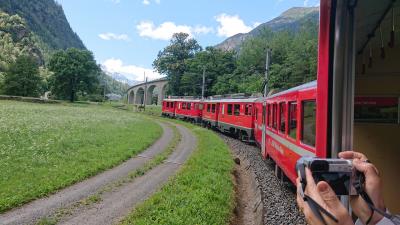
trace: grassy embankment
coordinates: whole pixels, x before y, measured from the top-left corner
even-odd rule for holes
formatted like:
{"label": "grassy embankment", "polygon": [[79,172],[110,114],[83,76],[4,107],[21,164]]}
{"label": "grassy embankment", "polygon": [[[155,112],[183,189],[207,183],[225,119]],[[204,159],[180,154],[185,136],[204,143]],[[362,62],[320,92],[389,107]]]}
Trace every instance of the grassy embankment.
{"label": "grassy embankment", "polygon": [[122,223],[139,225],[146,224],[169,224],[173,225],[188,224],[228,224],[234,207],[234,195],[232,177],[233,161],[229,152],[228,146],[214,133],[202,128],[184,123],[175,121],[188,127],[194,132],[198,139],[198,145],[196,150],[177,175],[173,178],[158,192],[135,209]]}
{"label": "grassy embankment", "polygon": [[4,211],[36,198],[41,197],[116,165],[145,149],[161,135],[162,130],[159,125],[144,117],[123,111],[105,107],[79,104],[55,105],[47,105],[7,101],[0,101],[0,212]]}

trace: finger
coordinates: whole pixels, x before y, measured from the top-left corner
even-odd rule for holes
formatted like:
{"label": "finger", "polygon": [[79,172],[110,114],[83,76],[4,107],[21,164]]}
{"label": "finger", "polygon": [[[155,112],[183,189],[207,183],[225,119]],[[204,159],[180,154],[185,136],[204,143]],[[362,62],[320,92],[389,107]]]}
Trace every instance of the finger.
{"label": "finger", "polygon": [[354,159],[367,160],[367,157],[363,154],[358,152],[352,151],[343,151],[345,152],[340,152],[338,156],[340,157],[338,158],[349,159]]}
{"label": "finger", "polygon": [[373,164],[364,162],[357,159],[356,159],[354,160],[353,161],[353,166],[359,171],[363,173],[366,177],[375,178],[379,178],[379,173],[377,169]]}
{"label": "finger", "polygon": [[306,189],[310,188],[311,190],[315,190],[316,186],[315,182],[313,178],[311,170],[309,168],[305,168],[306,175],[306,179],[307,183]]}
{"label": "finger", "polygon": [[341,203],[337,197],[335,193],[326,181],[322,181],[317,184],[317,189],[322,199],[328,207],[330,209],[338,209],[338,207],[341,207]]}

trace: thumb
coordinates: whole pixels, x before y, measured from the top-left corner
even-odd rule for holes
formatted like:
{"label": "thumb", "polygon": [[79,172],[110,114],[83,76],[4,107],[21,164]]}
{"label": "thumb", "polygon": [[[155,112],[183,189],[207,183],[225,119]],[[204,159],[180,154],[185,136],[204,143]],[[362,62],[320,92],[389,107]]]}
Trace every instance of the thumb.
{"label": "thumb", "polygon": [[341,206],[341,203],[335,193],[329,185],[329,184],[323,181],[322,181],[317,184],[317,189],[322,199],[328,207],[328,208],[332,209],[336,209]]}

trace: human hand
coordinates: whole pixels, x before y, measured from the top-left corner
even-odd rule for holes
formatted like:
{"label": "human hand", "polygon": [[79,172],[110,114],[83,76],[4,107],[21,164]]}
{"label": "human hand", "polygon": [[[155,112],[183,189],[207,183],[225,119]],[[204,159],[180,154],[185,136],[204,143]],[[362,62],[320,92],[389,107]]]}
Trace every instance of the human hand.
{"label": "human hand", "polygon": [[[379,173],[377,169],[373,164],[366,162],[367,158],[364,154],[357,152],[349,151],[339,152],[339,157],[345,159],[353,159],[353,165],[358,171],[362,172],[365,176],[365,182],[364,187],[365,191],[368,195],[372,201],[375,207],[383,211],[387,211],[386,210],[382,193],[383,193],[382,182],[379,176]],[[353,211],[365,225],[371,215],[372,211],[368,205],[361,196],[351,196],[350,201]],[[379,222],[383,217],[380,213],[374,213],[368,225],[373,225]]]}
{"label": "human hand", "polygon": [[[353,225],[353,222],[349,214],[346,209],[341,203],[335,193],[332,189],[327,182],[321,181],[316,184],[313,178],[310,170],[306,167],[306,178],[307,184],[304,193],[310,197],[315,201],[323,208],[333,215],[338,221],[337,223],[323,213],[321,213],[328,225]],[[307,202],[305,202],[300,194],[301,188],[300,178],[298,177],[296,181],[297,185],[297,203],[300,209],[304,214],[309,225],[321,225],[324,223],[318,219],[318,218],[312,211]]]}

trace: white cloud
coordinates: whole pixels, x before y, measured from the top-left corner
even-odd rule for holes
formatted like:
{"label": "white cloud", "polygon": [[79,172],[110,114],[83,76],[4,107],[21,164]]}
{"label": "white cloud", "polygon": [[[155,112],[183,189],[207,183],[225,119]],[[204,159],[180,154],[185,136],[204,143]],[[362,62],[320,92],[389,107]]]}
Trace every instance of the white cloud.
{"label": "white cloud", "polygon": [[308,6],[309,0],[304,0],[304,1],[303,5],[306,6]]}
{"label": "white cloud", "polygon": [[142,4],[147,5],[151,4],[150,3],[150,1],[148,0],[143,0],[142,3]]}
{"label": "white cloud", "polygon": [[117,40],[128,41],[130,40],[128,35],[127,34],[123,34],[107,33],[103,33],[98,35],[101,39],[109,41],[107,40]]}
{"label": "white cloud", "polygon": [[219,24],[217,32],[218,36],[227,37],[229,37],[239,33],[246,33],[253,29],[254,27],[259,25],[261,23],[254,23],[253,26],[247,26],[241,18],[237,15],[233,15],[233,16],[223,13],[215,17],[215,18]]}
{"label": "white cloud", "polygon": [[111,58],[112,59],[108,59],[102,63],[103,66],[106,71],[112,73],[119,73],[125,75],[128,79],[132,80],[141,81],[143,80],[144,72],[150,81],[151,80],[157,79],[163,77],[163,76],[156,72],[151,69],[146,68],[134,65],[124,65],[123,61],[119,59]]}
{"label": "white cloud", "polygon": [[176,33],[183,32],[188,34],[193,37],[195,33],[196,34],[207,34],[211,32],[213,32],[213,28],[204,26],[197,26],[193,27],[186,25],[176,25],[175,23],[168,21],[163,23],[158,26],[157,26],[151,21],[141,21],[136,27],[141,37],[148,37],[153,39],[164,40],[170,40],[174,33]]}
{"label": "white cloud", "polygon": [[120,0],[112,0],[110,1],[116,4],[120,3]]}

